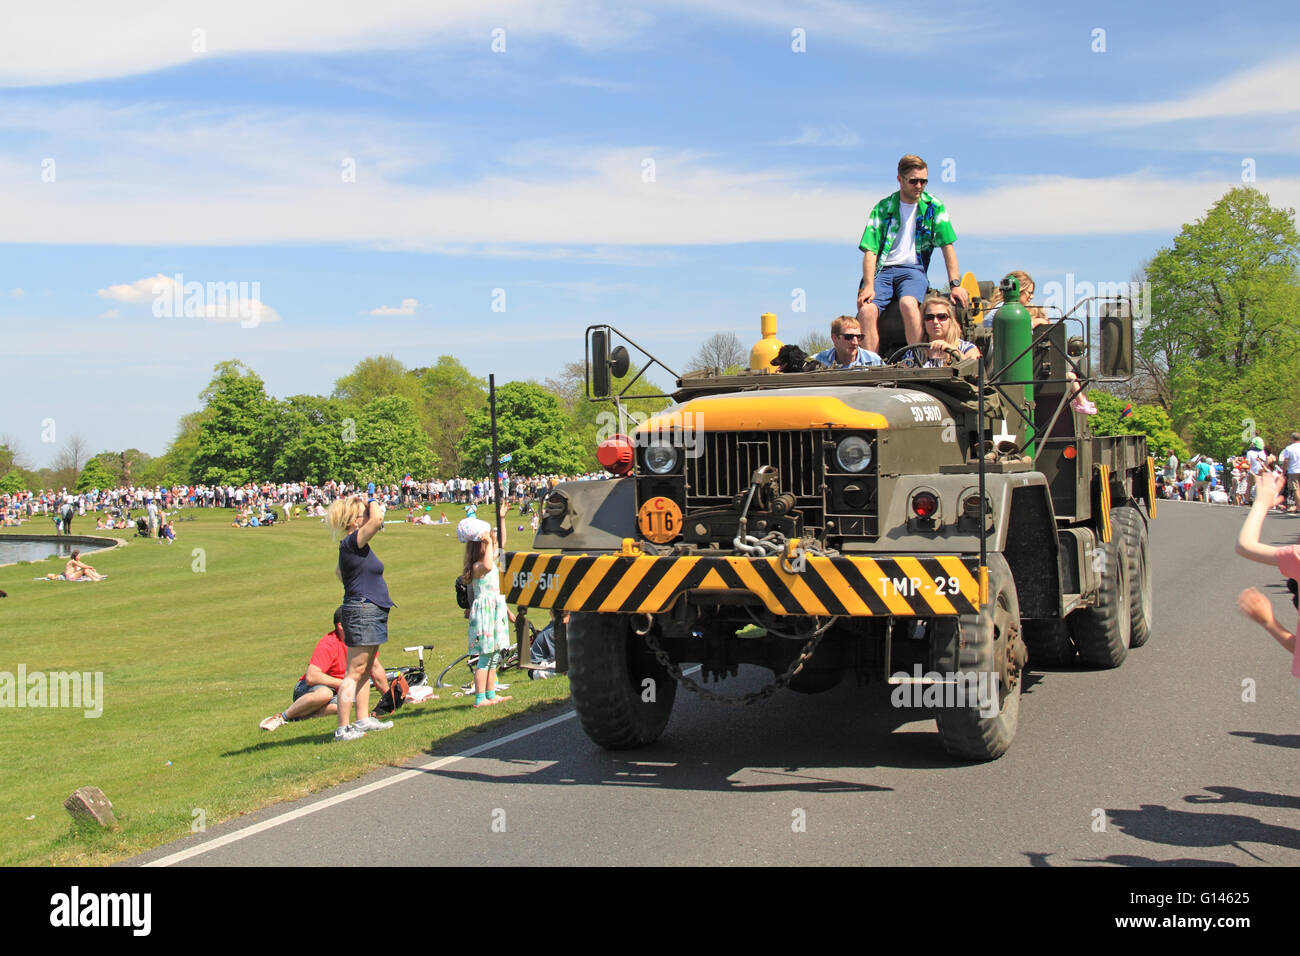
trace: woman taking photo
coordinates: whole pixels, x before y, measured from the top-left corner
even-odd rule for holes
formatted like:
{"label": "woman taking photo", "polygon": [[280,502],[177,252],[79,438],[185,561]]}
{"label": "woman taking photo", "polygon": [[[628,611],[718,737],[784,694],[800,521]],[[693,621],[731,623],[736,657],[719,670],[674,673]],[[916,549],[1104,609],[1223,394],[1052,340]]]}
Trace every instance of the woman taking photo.
{"label": "woman taking photo", "polygon": [[[343,639],[347,649],[347,670],[337,692],[338,726],[334,733],[334,740],[354,740],[364,736],[367,731],[389,729],[393,723],[369,717],[369,675],[380,644],[387,642],[387,620],[392,604],[383,575],[383,565],[368,543],[383,526],[385,510],[381,502],[355,497],[337,499],[329,508],[329,521],[336,534],[345,534],[339,545],[338,574],[344,585],[342,608]],[[358,720],[350,724],[354,701]]]}

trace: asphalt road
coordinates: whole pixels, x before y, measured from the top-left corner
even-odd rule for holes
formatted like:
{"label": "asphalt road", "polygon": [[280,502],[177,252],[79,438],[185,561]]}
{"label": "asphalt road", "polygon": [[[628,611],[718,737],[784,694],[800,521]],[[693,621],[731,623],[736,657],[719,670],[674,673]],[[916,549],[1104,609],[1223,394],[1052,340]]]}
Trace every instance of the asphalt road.
{"label": "asphalt road", "polygon": [[[303,801],[271,807],[129,861],[190,865],[326,865],[375,857],[374,846],[404,846],[409,864],[786,865],[947,864],[1046,866],[1115,865],[1300,865],[1300,796],[1294,795],[1300,707],[1286,654],[1235,609],[1235,594],[1254,583],[1272,597],[1281,622],[1296,619],[1278,573],[1232,554],[1244,508],[1168,502],[1151,525],[1155,604],[1153,637],[1117,671],[1049,669],[1030,675],[1022,701],[1018,735],[1009,753],[990,764],[966,764],[945,756],[933,721],[890,706],[884,688],[858,689],[849,680],[824,695],[783,694],[744,710],[710,704],[681,691],[667,732],[654,746],[630,753],[608,754],[587,741],[570,709],[508,728],[467,757],[424,755],[407,770],[391,768]],[[1300,533],[1300,518],[1268,518],[1264,539],[1276,544],[1292,543]],[[758,688],[768,673],[746,668],[729,684],[735,691]],[[1255,700],[1242,700],[1252,682]]]}

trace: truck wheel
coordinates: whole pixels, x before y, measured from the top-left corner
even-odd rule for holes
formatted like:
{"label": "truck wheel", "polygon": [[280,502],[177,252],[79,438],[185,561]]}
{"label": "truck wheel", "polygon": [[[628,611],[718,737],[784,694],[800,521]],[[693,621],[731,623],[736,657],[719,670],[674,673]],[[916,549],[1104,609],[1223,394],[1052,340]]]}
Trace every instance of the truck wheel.
{"label": "truck wheel", "polygon": [[1102,557],[1101,580],[1096,606],[1075,611],[1068,618],[1081,661],[1089,666],[1105,669],[1119,667],[1126,658],[1131,641],[1130,569],[1127,550],[1122,545],[1123,533],[1116,527],[1110,543],[1098,543],[1098,552]]}
{"label": "truck wheel", "polygon": [[567,628],[570,689],[575,708],[583,729],[592,741],[607,749],[628,749],[650,744],[659,737],[669,720],[678,685],[633,631],[629,616],[597,613],[573,613]]}
{"label": "truck wheel", "polygon": [[1131,629],[1130,647],[1134,648],[1143,646],[1151,636],[1152,594],[1151,570],[1148,561],[1149,537],[1147,524],[1142,515],[1136,508],[1126,506],[1111,509],[1111,525],[1122,534],[1122,544],[1128,555],[1130,578],[1129,582]]}
{"label": "truck wheel", "polygon": [[[936,621],[933,651],[937,671],[955,671],[958,675],[977,674],[989,693],[996,693],[997,713],[990,714],[991,707],[982,707],[979,700],[962,706],[942,707],[937,711],[937,724],[942,741],[948,753],[966,760],[992,760],[1002,755],[1011,744],[1017,728],[1022,674],[1026,656],[1020,633],[1019,606],[1015,583],[1005,559],[999,554],[989,555],[989,603],[977,614]],[[995,691],[988,683],[990,677],[997,678]],[[956,690],[949,685],[944,692]]]}
{"label": "truck wheel", "polygon": [[1029,665],[1040,667],[1062,667],[1072,665],[1077,657],[1077,651],[1065,621],[1059,620],[1022,621],[1022,635],[1028,651]]}

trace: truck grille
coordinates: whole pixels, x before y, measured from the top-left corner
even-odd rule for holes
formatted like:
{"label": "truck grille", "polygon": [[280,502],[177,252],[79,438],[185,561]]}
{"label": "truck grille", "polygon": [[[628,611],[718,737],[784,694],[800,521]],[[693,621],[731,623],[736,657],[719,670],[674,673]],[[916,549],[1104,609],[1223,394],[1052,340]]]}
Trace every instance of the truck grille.
{"label": "truck grille", "polygon": [[695,449],[696,455],[685,458],[686,494],[686,510],[724,506],[749,487],[753,473],[762,465],[777,467],[780,478],[780,491],[794,494],[806,528],[820,528],[823,523],[823,459],[820,433],[813,432],[756,432],[703,432],[696,437],[703,445]]}

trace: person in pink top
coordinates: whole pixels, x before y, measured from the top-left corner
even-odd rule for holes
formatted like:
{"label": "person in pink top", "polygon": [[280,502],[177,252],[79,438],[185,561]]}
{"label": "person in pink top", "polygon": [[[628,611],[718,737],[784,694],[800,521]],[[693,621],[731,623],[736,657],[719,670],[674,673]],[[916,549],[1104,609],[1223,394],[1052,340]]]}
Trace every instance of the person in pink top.
{"label": "person in pink top", "polygon": [[[1238,554],[1253,561],[1277,566],[1283,575],[1289,579],[1300,582],[1300,545],[1274,547],[1260,543],[1263,519],[1279,500],[1285,485],[1285,476],[1265,468],[1256,475],[1255,499],[1239,534],[1236,550]],[[1257,589],[1249,587],[1238,596],[1238,606],[1241,611],[1265,629],[1292,657],[1292,674],[1300,679],[1300,656],[1296,656],[1296,636],[1277,621],[1270,600]]]}

